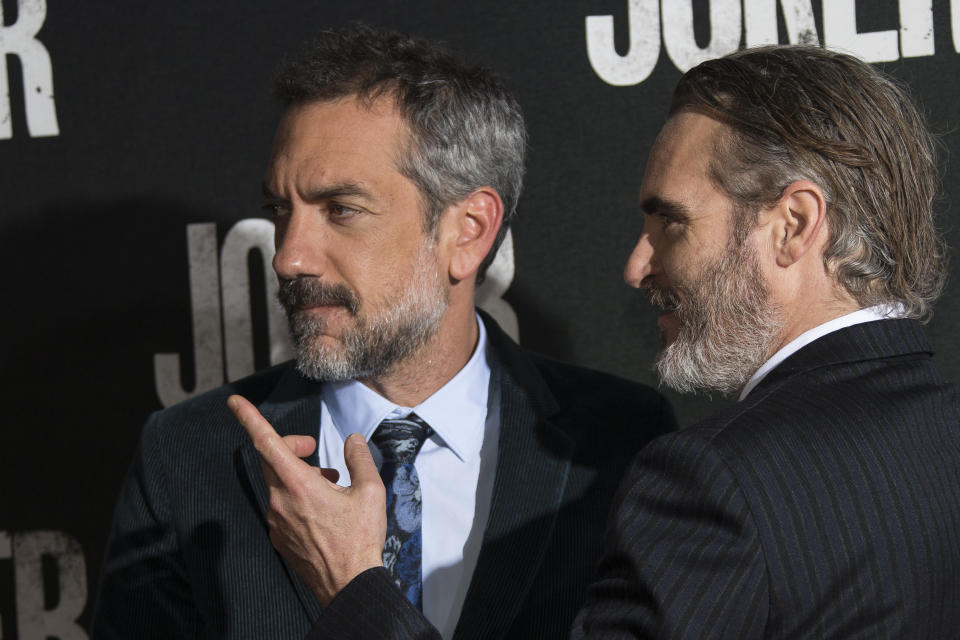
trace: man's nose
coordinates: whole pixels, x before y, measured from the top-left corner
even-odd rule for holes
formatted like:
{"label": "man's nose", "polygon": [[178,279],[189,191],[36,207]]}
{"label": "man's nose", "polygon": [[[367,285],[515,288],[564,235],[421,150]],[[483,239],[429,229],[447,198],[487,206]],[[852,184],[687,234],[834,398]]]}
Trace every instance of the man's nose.
{"label": "man's nose", "polygon": [[639,288],[646,277],[654,273],[655,269],[654,254],[654,249],[648,233],[644,232],[640,237],[636,245],[628,258],[624,271],[624,279],[627,284],[635,288]]}
{"label": "man's nose", "polygon": [[277,221],[275,227],[275,238],[276,252],[273,259],[273,268],[281,280],[289,280],[306,276],[318,277],[324,274],[327,262],[326,252],[328,231],[316,215],[310,215],[311,212],[292,211]]}

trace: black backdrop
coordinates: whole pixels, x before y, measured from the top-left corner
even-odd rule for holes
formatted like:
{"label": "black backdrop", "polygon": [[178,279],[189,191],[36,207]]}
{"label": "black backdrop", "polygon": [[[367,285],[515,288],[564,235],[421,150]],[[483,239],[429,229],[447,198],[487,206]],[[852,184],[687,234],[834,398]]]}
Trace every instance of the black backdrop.
{"label": "black backdrop", "polygon": [[[286,348],[267,303],[273,282],[263,274],[271,253],[269,223],[259,219],[260,181],[278,111],[270,95],[270,76],[281,56],[321,28],[358,19],[438,38],[506,75],[525,111],[531,133],[527,184],[512,233],[512,255],[504,254],[483,298],[508,326],[515,321],[521,343],[535,350],[654,384],[650,363],[659,343],[653,310],[621,281],[622,266],[642,226],[635,197],[648,148],[659,128],[678,69],[745,44],[806,40],[854,50],[910,84],[949,151],[957,148],[960,1],[942,0],[602,0],[454,3],[436,0],[326,2],[227,0],[114,1],[2,0],[0,107],[0,218],[5,246],[0,255],[4,300],[0,387],[3,417],[0,450],[0,638],[84,638],[114,498],[146,415],[163,405],[282,358]],[[958,379],[960,342],[953,336],[956,284],[951,283],[929,328],[946,376]],[[957,191],[957,163],[945,163],[942,225],[952,246],[958,242],[951,207]],[[689,423],[712,409],[709,399],[673,397],[682,422]]]}

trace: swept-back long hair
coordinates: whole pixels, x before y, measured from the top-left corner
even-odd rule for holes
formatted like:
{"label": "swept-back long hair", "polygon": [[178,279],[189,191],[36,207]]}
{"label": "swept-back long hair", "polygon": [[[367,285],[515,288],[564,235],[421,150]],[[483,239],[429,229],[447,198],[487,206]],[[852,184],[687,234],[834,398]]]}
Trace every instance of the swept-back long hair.
{"label": "swept-back long hair", "polygon": [[938,143],[904,89],[873,67],[853,57],[812,46],[776,46],[745,50],[704,63],[686,72],[674,93],[670,113],[692,109],[721,121],[728,129],[715,140],[710,170],[714,181],[733,199],[737,213],[734,233],[741,241],[756,223],[758,211],[774,204],[788,185],[801,178],[819,184],[827,199],[830,236],[824,255],[825,267],[862,307],[885,303],[900,304],[908,316],[928,320],[933,302],[941,292],[946,274],[945,245],[934,224],[934,205],[940,183],[937,162]]}

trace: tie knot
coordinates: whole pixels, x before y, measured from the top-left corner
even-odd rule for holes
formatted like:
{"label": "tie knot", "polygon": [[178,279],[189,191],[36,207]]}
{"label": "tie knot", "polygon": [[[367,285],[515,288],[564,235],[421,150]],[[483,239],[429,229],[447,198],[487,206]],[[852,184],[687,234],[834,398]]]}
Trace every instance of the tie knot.
{"label": "tie knot", "polygon": [[384,461],[395,462],[401,464],[413,462],[426,439],[434,432],[415,412],[402,419],[388,419],[381,422],[370,439],[381,451]]}

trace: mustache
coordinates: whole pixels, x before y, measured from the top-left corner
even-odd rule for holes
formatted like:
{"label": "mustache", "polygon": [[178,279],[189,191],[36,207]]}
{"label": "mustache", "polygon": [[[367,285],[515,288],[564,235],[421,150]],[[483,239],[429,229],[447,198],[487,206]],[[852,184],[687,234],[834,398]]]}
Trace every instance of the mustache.
{"label": "mustache", "polygon": [[316,278],[298,278],[290,280],[285,280],[280,283],[277,296],[280,303],[289,314],[314,306],[344,306],[352,316],[356,316],[360,305],[359,300],[352,290],[343,284],[328,284]]}
{"label": "mustache", "polygon": [[678,309],[681,305],[680,300],[672,290],[653,284],[645,286],[645,292],[649,302],[654,306],[666,309]]}

